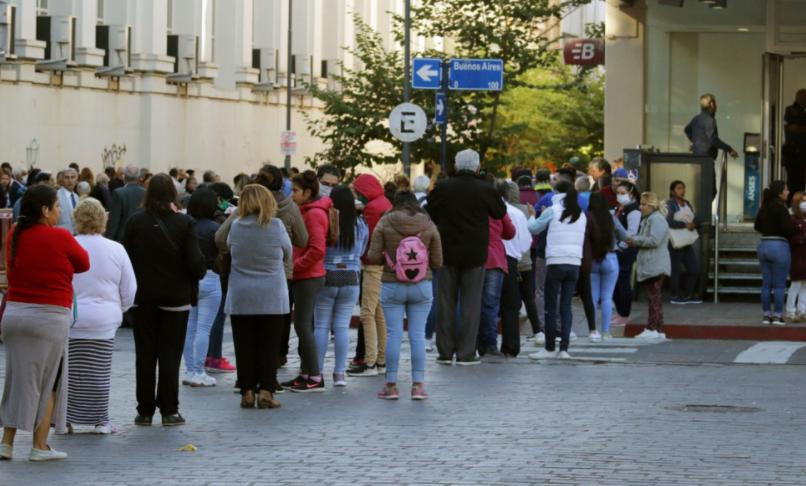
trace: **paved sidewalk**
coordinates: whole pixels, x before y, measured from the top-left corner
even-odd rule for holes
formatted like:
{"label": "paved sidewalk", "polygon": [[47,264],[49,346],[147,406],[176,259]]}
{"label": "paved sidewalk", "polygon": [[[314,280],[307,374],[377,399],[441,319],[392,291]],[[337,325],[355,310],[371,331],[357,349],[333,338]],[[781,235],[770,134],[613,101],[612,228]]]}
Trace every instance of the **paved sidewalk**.
{"label": "paved sidewalk", "polygon": [[[402,400],[388,403],[374,398],[383,378],[350,378],[347,387],[315,395],[281,394],[282,410],[240,410],[238,396],[232,393],[233,375],[220,376],[219,386],[207,389],[181,388],[181,409],[189,424],[178,428],[137,428],[130,423],[134,415],[133,343],[129,330],[119,331],[113,369],[112,417],[121,432],[109,437],[82,435],[52,437],[51,444],[71,454],[64,463],[32,464],[25,461],[31,435],[20,434],[13,463],[0,463],[0,485],[57,484],[309,484],[327,485],[424,484],[485,484],[679,485],[804,484],[806,460],[801,448],[806,429],[806,417],[801,412],[806,401],[806,380],[801,366],[712,365],[684,366],[639,363],[565,362],[538,363],[522,358],[470,367],[439,366],[429,354],[426,383],[432,398],[419,404],[408,399],[409,367],[406,351],[400,368]],[[198,447],[198,452],[176,452],[188,442]],[[298,362],[295,358],[281,377],[291,377]],[[232,357],[231,338],[227,329],[225,352]],[[641,347],[649,352],[667,345]],[[332,371],[331,357],[327,358],[326,373]],[[535,349],[524,344],[524,352]]]}

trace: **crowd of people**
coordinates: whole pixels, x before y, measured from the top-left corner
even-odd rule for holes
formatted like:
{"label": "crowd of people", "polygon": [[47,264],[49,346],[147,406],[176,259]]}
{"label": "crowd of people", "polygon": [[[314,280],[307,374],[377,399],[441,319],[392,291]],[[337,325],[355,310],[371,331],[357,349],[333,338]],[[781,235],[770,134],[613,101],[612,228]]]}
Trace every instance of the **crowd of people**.
{"label": "crowd of people", "polygon": [[[1,167],[0,190],[16,221],[6,242],[9,289],[2,324],[6,369],[0,424],[4,429],[0,459],[10,459],[16,430],[35,431],[29,459],[40,462],[67,457],[46,444],[51,423],[59,434],[84,428],[103,435],[116,431],[109,419],[110,376],[116,329],[122,325],[134,328],[137,425],[150,426],[158,409],[163,427],[185,424],[179,408],[179,388],[216,386],[213,374],[236,372],[241,408],[280,408],[279,393],[325,392],[325,355],[332,339],[335,356],[331,385],[345,387],[349,377],[385,376],[378,399],[398,400],[401,344],[407,329],[411,355],[410,398],[426,400],[426,354],[435,351],[438,364],[479,365],[481,357],[511,358],[521,354],[520,314],[525,308],[536,360],[570,358],[573,296],[581,297],[591,342],[610,340],[610,324],[626,324],[632,311],[634,279],[644,287],[649,305],[649,323],[638,339],[664,339],[661,288],[669,276],[673,304],[698,304],[697,218],[681,181],[672,182],[668,201],[638,189],[637,175],[603,159],[592,160],[587,174],[566,165],[555,172],[514,168],[506,181],[482,172],[478,153],[467,148],[455,156],[455,172],[450,177],[436,167],[411,181],[402,175],[385,184],[372,174],[361,174],[349,185],[336,165],[301,172],[265,165],[254,175],[239,174],[229,186],[210,170],[198,181],[190,169],[154,175],[134,165],[107,169],[96,177],[89,168],[70,167],[55,174]],[[280,384],[277,370],[287,365],[292,324],[298,339],[300,370],[294,378]],[[236,366],[221,354],[225,317],[231,321]],[[356,305],[360,305],[358,342],[351,360],[348,332]],[[780,256],[767,234],[762,242],[773,260]],[[762,212],[781,212],[766,196]],[[782,221],[768,232],[792,232]],[[774,278],[780,262],[769,263]]]}

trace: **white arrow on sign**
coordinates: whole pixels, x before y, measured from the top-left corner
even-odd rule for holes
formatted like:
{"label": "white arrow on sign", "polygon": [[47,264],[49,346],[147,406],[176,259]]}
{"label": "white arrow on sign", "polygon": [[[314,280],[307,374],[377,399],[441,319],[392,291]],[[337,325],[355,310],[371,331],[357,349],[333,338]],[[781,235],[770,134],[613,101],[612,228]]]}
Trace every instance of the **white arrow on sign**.
{"label": "white arrow on sign", "polygon": [[436,114],[437,118],[438,118],[442,117],[444,110],[444,104],[441,98],[437,98],[436,110]]}
{"label": "white arrow on sign", "polygon": [[432,77],[435,77],[439,75],[438,71],[431,68],[431,65],[425,64],[417,71],[417,75],[426,82],[430,82]]}

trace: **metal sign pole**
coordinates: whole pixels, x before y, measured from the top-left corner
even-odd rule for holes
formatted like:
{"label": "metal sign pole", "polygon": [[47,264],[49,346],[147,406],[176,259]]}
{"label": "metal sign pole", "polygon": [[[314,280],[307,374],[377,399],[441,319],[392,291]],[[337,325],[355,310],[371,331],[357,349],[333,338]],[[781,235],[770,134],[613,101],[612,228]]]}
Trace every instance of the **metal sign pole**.
{"label": "metal sign pole", "polygon": [[[411,20],[410,15],[411,5],[410,0],[405,0],[405,21],[404,44],[404,93],[403,102],[409,102],[410,98],[410,40]],[[405,173],[409,178],[411,174],[410,157],[410,146],[408,142],[403,144],[402,159]]]}
{"label": "metal sign pole", "polygon": [[444,121],[440,127],[440,137],[441,141],[440,150],[440,163],[442,172],[445,172],[447,163],[447,135],[448,113],[448,92],[449,80],[448,78],[450,62],[443,60],[441,68],[442,70],[442,85],[441,90],[444,96]]}
{"label": "metal sign pole", "polygon": [[[292,38],[293,2],[292,0],[288,0],[288,34],[287,68],[286,115],[286,131],[291,131],[291,113],[292,91],[292,74],[291,70],[293,61],[292,60]],[[291,155],[285,155],[284,166],[286,170],[290,170],[291,166]]]}

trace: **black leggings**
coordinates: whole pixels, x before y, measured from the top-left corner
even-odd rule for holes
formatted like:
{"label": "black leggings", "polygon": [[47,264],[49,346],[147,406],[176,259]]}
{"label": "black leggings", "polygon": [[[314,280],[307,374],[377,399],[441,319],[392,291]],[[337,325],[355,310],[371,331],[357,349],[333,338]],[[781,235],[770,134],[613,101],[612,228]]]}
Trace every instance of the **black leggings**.
{"label": "black leggings", "polygon": [[231,315],[231,320],[236,359],[238,384],[242,394],[249,390],[259,389],[274,392],[279,387],[276,376],[277,366],[277,354],[280,338],[282,336],[284,315]]}
{"label": "black leggings", "polygon": [[595,308],[593,303],[591,285],[591,276],[590,272],[584,272],[580,271],[577,283],[577,291],[582,301],[589,331],[591,332],[596,330],[596,321]]}

